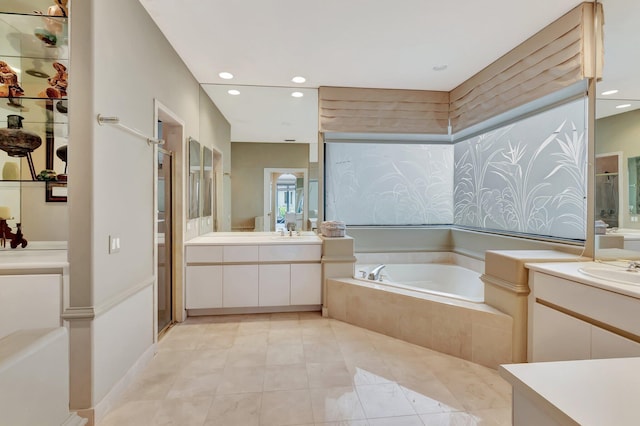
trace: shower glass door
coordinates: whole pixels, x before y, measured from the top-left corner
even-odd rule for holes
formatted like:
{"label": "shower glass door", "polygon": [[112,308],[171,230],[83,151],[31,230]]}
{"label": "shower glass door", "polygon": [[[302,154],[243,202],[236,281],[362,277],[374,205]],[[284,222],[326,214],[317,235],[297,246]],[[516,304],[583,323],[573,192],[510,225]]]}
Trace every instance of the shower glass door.
{"label": "shower glass door", "polygon": [[159,148],[157,159],[157,243],[158,262],[157,269],[157,325],[158,335],[162,334],[172,323],[174,318],[173,311],[173,301],[172,236],[172,157],[171,152]]}

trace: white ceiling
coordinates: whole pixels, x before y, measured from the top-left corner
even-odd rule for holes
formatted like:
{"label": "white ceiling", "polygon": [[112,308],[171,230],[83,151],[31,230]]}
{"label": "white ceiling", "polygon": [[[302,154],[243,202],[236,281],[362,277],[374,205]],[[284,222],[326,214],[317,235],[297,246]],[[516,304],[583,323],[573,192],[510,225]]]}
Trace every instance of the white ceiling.
{"label": "white ceiling", "polygon": [[[293,139],[299,142],[317,142],[317,86],[366,87],[449,91],[581,2],[577,0],[448,0],[405,0],[398,2],[383,0],[325,0],[321,1],[279,0],[206,0],[139,0],[191,71],[230,123],[232,141],[271,142]],[[636,17],[640,17],[638,0],[604,0],[608,27],[621,18],[629,25],[636,22],[626,8],[633,6]],[[625,74],[602,81],[621,87]],[[307,82],[298,86],[290,80],[296,75],[306,76]],[[217,74],[222,71],[234,73],[234,80],[223,80]],[[290,98],[293,90],[305,92],[304,98]],[[226,92],[233,87],[241,91],[239,96],[231,96]],[[434,71],[434,66],[447,64],[445,71]],[[611,48],[606,59],[618,54]],[[639,91],[632,96],[640,100]]]}

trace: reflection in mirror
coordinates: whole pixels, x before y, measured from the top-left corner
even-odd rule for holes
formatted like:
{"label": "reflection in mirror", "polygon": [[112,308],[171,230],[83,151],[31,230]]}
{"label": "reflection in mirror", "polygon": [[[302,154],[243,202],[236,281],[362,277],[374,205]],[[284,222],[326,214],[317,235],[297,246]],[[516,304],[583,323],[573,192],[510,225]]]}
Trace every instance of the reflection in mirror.
{"label": "reflection in mirror", "polygon": [[639,182],[640,174],[640,157],[632,157],[628,159],[628,172],[629,180],[628,178],[629,213],[636,216],[640,211],[640,186]]}
{"label": "reflection in mirror", "polygon": [[309,201],[308,205],[309,211],[309,224],[308,228],[311,230],[317,230],[318,212],[318,179],[310,179],[309,184]]}
{"label": "reflection in mirror", "polygon": [[189,210],[188,219],[199,218],[200,202],[200,191],[201,165],[201,152],[200,143],[194,139],[189,138]]}
{"label": "reflection in mirror", "polygon": [[203,205],[202,216],[206,217],[212,215],[213,178],[213,154],[211,149],[207,147],[203,147],[202,156],[202,201]]}
{"label": "reflection in mirror", "polygon": [[619,224],[620,199],[619,194],[620,185],[619,180],[619,154],[603,154],[596,156],[595,164],[596,174],[595,180],[596,184],[596,198],[595,202],[596,210],[596,220],[602,220],[609,227],[613,227],[617,228]]}
{"label": "reflection in mirror", "polygon": [[[637,24],[640,20],[640,3],[635,0],[602,0],[605,15],[604,30],[604,59],[603,78],[597,83],[596,94],[595,150],[596,157],[595,219],[604,221],[607,225],[606,235],[596,235],[596,258],[603,259],[622,258],[627,259],[640,257],[640,253],[634,251],[640,248],[640,239],[638,171],[638,162],[636,157],[640,157],[640,78],[640,57],[629,53],[636,50],[637,38]],[[602,165],[609,156],[618,156],[618,170],[614,172],[614,164]],[[611,212],[617,208],[617,215]],[[616,194],[618,198],[617,204],[615,200]],[[617,183],[618,191],[614,190]]]}

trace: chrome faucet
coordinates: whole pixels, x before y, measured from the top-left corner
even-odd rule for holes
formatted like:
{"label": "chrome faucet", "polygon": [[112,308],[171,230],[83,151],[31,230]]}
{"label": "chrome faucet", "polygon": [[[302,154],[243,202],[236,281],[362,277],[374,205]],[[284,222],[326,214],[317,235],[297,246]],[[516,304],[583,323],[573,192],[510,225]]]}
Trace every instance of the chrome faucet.
{"label": "chrome faucet", "polygon": [[627,270],[630,271],[637,272],[639,269],[640,271],[640,262],[636,261],[630,261],[627,267]]}
{"label": "chrome faucet", "polygon": [[286,224],[286,228],[289,232],[289,236],[291,237],[296,230],[296,223],[294,222],[289,222],[287,223]]}
{"label": "chrome faucet", "polygon": [[375,281],[380,280],[381,270],[387,266],[383,264],[382,264],[377,266],[372,270],[370,271],[367,277],[369,280],[373,280]]}

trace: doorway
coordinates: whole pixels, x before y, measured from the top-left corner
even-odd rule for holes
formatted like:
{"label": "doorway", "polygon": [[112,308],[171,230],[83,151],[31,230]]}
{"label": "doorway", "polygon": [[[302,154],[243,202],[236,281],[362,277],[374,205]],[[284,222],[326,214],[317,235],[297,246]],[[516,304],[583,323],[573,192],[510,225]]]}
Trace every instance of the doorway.
{"label": "doorway", "polygon": [[263,230],[269,232],[287,229],[287,224],[295,223],[295,230],[305,230],[308,217],[308,194],[307,169],[301,168],[280,169],[270,168],[264,168],[264,202]]}
{"label": "doorway", "polygon": [[616,228],[619,227],[619,216],[622,211],[621,196],[622,187],[620,178],[622,169],[621,163],[622,159],[622,152],[616,152],[596,155],[595,162],[595,175],[596,195],[595,199],[596,215],[595,219],[604,221],[608,227]]}
{"label": "doorway", "polygon": [[188,154],[184,131],[186,123],[156,99],[154,100],[155,116],[154,136],[165,141],[164,145],[155,147],[154,156],[154,210],[153,214],[154,240],[154,267],[156,279],[154,290],[154,309],[153,313],[154,337],[155,342],[175,323],[182,321],[187,317],[184,308],[184,297],[182,273],[183,251],[183,241],[185,233],[186,215],[185,191],[186,183],[186,165],[185,158]]}

